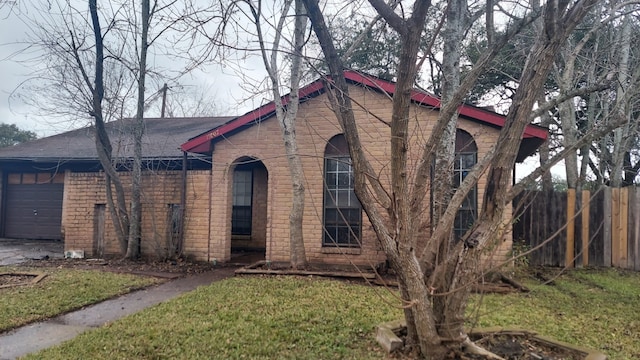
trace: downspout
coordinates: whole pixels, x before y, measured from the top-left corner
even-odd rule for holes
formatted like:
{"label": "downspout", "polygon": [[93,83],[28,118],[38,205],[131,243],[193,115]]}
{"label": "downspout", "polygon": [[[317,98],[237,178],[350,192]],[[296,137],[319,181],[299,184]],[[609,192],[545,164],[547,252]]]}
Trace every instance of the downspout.
{"label": "downspout", "polygon": [[266,261],[267,267],[270,271],[271,267],[272,260],[273,238],[273,227],[271,223],[273,216],[273,212],[274,200],[273,193],[275,186],[270,182],[276,179],[272,180],[268,178],[267,201],[268,208],[267,221],[267,225],[269,228],[269,240],[267,244],[268,248],[268,252]]}
{"label": "downspout", "polygon": [[7,191],[6,190],[8,179],[8,173],[5,171],[0,171],[0,232],[1,236],[4,236],[6,231],[5,227],[6,205],[6,195]]}
{"label": "downspout", "polygon": [[208,211],[208,223],[207,230],[208,228],[207,243],[207,262],[210,263],[211,261],[211,226],[212,204],[213,200],[212,197],[212,187],[213,165],[214,167],[213,160],[213,154],[211,157],[211,164],[210,173],[208,177],[208,194],[209,198]]}
{"label": "downspout", "polygon": [[178,257],[180,257],[183,255],[184,247],[184,237],[186,206],[187,177],[187,173],[188,155],[186,151],[183,151],[182,168],[182,174],[180,194],[180,215],[179,232],[178,243],[176,249]]}

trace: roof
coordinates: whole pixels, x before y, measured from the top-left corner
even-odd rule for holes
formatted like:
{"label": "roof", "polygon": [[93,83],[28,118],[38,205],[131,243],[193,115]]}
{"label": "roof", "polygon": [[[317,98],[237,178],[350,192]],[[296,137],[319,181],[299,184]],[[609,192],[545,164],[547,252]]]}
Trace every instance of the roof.
{"label": "roof", "polygon": [[[190,139],[181,146],[182,150],[189,152],[206,153],[211,151],[211,142],[222,138],[245,128],[275,115],[275,102],[272,101],[245,114],[232,119]],[[506,117],[485,109],[466,104],[459,106],[459,115],[467,119],[495,128],[500,128],[504,126]],[[517,161],[522,161],[535,152],[540,145],[547,139],[548,130],[542,127],[531,124],[526,127],[523,137],[523,141],[519,150]],[[349,83],[366,87],[373,90],[390,94],[395,93],[395,83],[354,71],[344,71],[345,78]],[[440,99],[433,95],[418,89],[413,89],[411,97],[412,101],[416,104],[437,109],[441,107]],[[299,90],[299,97],[301,103],[324,93],[326,82],[321,78]],[[283,106],[289,103],[289,96],[285,95],[282,99]]]}
{"label": "roof", "polygon": [[[94,139],[94,131],[92,127],[87,127],[39,139],[0,149],[0,161],[18,160],[36,162],[79,161],[92,161],[98,159]],[[177,159],[182,157],[181,143],[187,139],[226,122],[234,117],[186,117],[184,118],[149,118],[145,119],[146,126],[143,141],[143,158],[148,159]],[[133,140],[131,135],[134,119],[124,119],[107,123],[106,127],[112,144],[114,157],[133,158]]]}

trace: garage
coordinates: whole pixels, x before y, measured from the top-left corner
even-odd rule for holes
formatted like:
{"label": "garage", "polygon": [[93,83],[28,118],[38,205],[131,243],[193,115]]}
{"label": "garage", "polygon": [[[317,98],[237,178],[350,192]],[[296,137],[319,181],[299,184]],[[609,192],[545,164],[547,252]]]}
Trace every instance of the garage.
{"label": "garage", "polygon": [[47,173],[16,173],[8,174],[5,195],[4,237],[19,239],[42,239],[61,240],[61,227],[64,184],[64,175]]}

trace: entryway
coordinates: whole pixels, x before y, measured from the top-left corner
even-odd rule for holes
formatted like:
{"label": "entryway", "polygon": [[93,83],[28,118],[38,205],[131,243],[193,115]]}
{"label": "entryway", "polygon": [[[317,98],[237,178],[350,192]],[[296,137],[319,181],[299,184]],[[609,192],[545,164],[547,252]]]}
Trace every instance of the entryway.
{"label": "entryway", "polygon": [[266,245],[266,230],[267,216],[268,172],[262,161],[251,157],[242,157],[236,161],[233,168],[231,236],[231,263],[250,263],[265,259]]}

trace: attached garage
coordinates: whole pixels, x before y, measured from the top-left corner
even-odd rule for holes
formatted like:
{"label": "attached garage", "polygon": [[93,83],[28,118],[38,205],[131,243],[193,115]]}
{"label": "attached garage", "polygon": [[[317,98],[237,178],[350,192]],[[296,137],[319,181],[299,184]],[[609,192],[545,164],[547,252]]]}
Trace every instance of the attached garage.
{"label": "attached garage", "polygon": [[[65,174],[90,173],[97,173],[96,179],[103,179],[102,168],[97,155],[93,128],[86,127],[11,146],[0,148],[0,238],[68,240],[70,233],[72,238],[92,243],[95,236],[93,218],[94,206],[104,204],[105,199],[92,204],[89,212],[71,220],[77,223],[61,225],[68,218],[62,216],[77,209],[65,209],[68,200],[81,193],[85,197],[84,189],[75,189],[71,186],[65,186]],[[232,119],[232,117],[194,117],[190,118],[146,118],[143,153],[144,167],[160,171],[179,170],[186,166],[188,170],[211,170],[211,155],[185,155],[179,148],[184,141],[199,135]],[[120,172],[127,176],[133,157],[132,126],[136,123],[132,118],[108,122],[106,129],[113,144],[118,144],[112,154]],[[104,193],[104,185],[89,184],[96,198]],[[173,197],[171,201],[162,200],[158,205],[163,210],[180,202]],[[74,250],[80,249],[78,243],[68,242],[69,249]],[[64,192],[69,194],[63,204]],[[93,250],[88,246],[87,254]],[[172,193],[166,196],[180,195]],[[151,231],[150,227],[142,231]]]}
{"label": "attached garage", "polygon": [[10,173],[6,179],[6,187],[4,197],[5,203],[4,222],[4,237],[19,239],[42,239],[61,240],[61,226],[63,202],[64,180],[64,174],[38,173]]}

